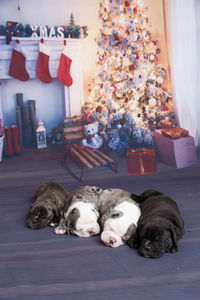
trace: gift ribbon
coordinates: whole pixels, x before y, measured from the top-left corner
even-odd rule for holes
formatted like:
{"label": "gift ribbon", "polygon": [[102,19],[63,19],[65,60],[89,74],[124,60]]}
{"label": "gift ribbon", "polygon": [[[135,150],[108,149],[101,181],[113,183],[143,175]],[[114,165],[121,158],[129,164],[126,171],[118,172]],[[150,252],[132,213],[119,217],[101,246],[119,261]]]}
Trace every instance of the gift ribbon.
{"label": "gift ribbon", "polygon": [[141,174],[144,175],[145,172],[142,158],[142,153],[140,152],[148,152],[152,151],[152,149],[144,148],[138,148],[136,149],[131,149],[131,152],[139,152],[139,161]]}
{"label": "gift ribbon", "polygon": [[144,167],[142,159],[142,154],[140,151],[139,156],[139,160],[141,173],[143,176],[144,172]]}
{"label": "gift ribbon", "polygon": [[146,152],[144,151],[149,152],[147,151],[151,152],[153,150],[151,148],[147,149],[149,148],[135,148],[137,149],[132,149],[129,151],[134,152]]}

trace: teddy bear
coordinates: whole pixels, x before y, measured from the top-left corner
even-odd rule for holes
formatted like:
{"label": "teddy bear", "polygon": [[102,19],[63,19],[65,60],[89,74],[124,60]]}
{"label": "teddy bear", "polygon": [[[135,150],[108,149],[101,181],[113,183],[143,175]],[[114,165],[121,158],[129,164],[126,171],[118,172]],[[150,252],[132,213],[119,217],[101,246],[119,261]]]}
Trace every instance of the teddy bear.
{"label": "teddy bear", "polygon": [[103,143],[103,141],[102,137],[98,135],[99,126],[98,122],[94,122],[96,123],[92,123],[85,125],[84,124],[84,129],[85,137],[81,142],[83,146],[86,146],[92,148],[97,149],[101,147]]}

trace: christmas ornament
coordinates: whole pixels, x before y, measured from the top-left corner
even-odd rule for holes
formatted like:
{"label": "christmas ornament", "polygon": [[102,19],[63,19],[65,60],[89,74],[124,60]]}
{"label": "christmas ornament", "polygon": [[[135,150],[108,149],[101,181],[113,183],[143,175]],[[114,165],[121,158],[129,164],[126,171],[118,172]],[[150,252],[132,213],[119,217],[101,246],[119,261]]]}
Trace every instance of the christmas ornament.
{"label": "christmas ornament", "polygon": [[50,49],[48,46],[44,45],[44,41],[42,38],[39,44],[39,52],[36,69],[37,78],[43,82],[46,83],[50,83],[52,80],[49,70],[49,63],[50,53]]}
{"label": "christmas ornament", "polygon": [[149,57],[149,59],[152,63],[155,59],[155,58],[154,54],[151,54]]}
{"label": "christmas ornament", "polygon": [[97,105],[96,112],[101,113],[103,111],[103,107],[99,105],[98,107]]}
{"label": "christmas ornament", "polygon": [[125,99],[125,103],[128,103],[129,100],[127,96]]}
{"label": "christmas ornament", "polygon": [[156,99],[154,98],[150,98],[149,101],[149,105],[152,107],[156,105]]}
{"label": "christmas ornament", "polygon": [[158,77],[157,80],[158,83],[161,84],[163,83],[163,78],[162,77]]}
{"label": "christmas ornament", "polygon": [[157,55],[158,53],[159,55],[161,51],[158,47],[156,50]]}
{"label": "christmas ornament", "polygon": [[111,84],[112,92],[114,95],[117,89],[117,87],[113,84],[112,86]]}
{"label": "christmas ornament", "polygon": [[28,81],[30,78],[29,74],[27,73],[25,64],[26,62],[26,58],[21,46],[19,40],[16,40],[16,44],[14,49],[13,49],[10,63],[9,70],[9,75],[14,78],[23,81]]}
{"label": "christmas ornament", "polygon": [[67,55],[68,49],[66,45],[66,40],[64,40],[64,47],[63,51],[61,55],[58,71],[58,80],[64,85],[68,87],[72,86],[73,80],[70,74],[70,69],[72,61]]}

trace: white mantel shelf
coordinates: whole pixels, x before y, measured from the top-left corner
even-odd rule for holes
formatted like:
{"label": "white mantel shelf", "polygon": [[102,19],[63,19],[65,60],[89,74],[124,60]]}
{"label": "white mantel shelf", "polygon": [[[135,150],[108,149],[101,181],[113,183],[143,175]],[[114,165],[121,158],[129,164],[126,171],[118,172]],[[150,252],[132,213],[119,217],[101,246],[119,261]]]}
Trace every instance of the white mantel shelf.
{"label": "white mantel shelf", "polygon": [[[83,103],[83,89],[82,66],[82,39],[70,39],[65,39],[67,43],[68,51],[68,55],[72,60],[71,68],[70,72],[73,79],[73,83],[70,88],[64,87],[65,91],[65,102],[66,116],[79,115],[80,113],[80,108]],[[23,51],[26,57],[26,69],[29,74],[30,78],[37,78],[36,73],[36,68],[39,49],[39,42],[41,38],[17,37],[13,37],[9,45],[6,44],[6,36],[0,36],[0,80],[5,79],[9,79],[11,78],[8,73],[12,51],[14,47],[17,39],[19,40]],[[49,46],[51,50],[49,62],[49,70],[52,78],[57,78],[57,76],[60,59],[64,45],[64,39],[58,38],[43,38],[45,45]]]}

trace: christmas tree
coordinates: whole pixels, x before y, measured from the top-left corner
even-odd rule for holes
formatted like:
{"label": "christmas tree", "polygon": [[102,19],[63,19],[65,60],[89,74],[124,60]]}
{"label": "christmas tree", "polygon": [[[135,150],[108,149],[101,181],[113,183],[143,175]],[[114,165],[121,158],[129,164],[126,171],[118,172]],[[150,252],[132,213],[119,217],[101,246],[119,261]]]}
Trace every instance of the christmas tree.
{"label": "christmas tree", "polygon": [[141,0],[101,0],[100,5],[99,16],[101,23],[99,35],[96,41],[98,46],[97,51],[98,58],[97,65],[97,72],[89,87],[89,96],[88,100],[83,107],[83,115],[87,119],[98,121],[106,139],[110,148],[123,155],[129,146],[152,146],[152,132],[159,128],[162,120],[169,120],[175,122],[175,114],[169,110],[172,101],[171,96],[164,87],[164,83],[166,76],[166,71],[163,66],[158,63],[160,50],[157,40],[152,40],[152,35],[150,29],[151,25],[147,16],[147,7],[143,6]]}

